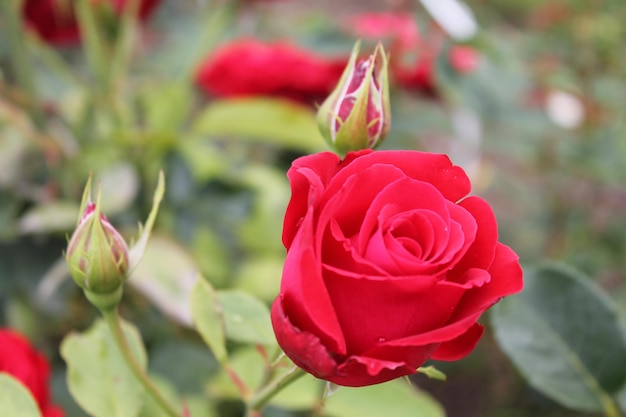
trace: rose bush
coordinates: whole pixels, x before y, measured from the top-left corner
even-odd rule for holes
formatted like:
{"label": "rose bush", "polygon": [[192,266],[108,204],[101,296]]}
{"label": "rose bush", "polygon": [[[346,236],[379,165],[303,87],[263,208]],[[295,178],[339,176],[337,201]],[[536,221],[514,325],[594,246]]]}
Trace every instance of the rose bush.
{"label": "rose bush", "polygon": [[259,96],[258,95],[283,97],[311,104],[322,101],[332,91],[339,80],[347,63],[347,58],[333,59],[324,57],[285,41],[266,43],[253,39],[239,39],[224,44],[217,49],[200,64],[196,74],[196,82],[205,93],[221,97]]}
{"label": "rose bush", "polygon": [[50,371],[48,363],[44,357],[32,347],[24,337],[12,330],[0,328],[0,373],[4,372],[9,374],[18,380],[31,392],[41,411],[43,417],[63,417],[64,414],[62,410],[51,403],[48,384],[49,382]]}
{"label": "rose bush", "polygon": [[[24,0],[22,12],[25,23],[45,41],[55,45],[69,45],[78,43],[80,39],[80,33],[74,9],[74,1],[60,0]],[[98,7],[105,11],[111,12],[116,16],[121,16],[128,4],[128,0],[91,1],[94,7]],[[143,20],[147,19],[161,0],[139,0],[138,17]]]}
{"label": "rose bush", "polygon": [[272,321],[279,344],[294,363],[315,376],[340,385],[359,386],[375,384],[413,373],[428,359],[456,360],[470,354],[484,331],[477,321],[478,317],[501,298],[522,289],[522,274],[517,255],[508,247],[498,242],[497,223],[490,207],[481,197],[467,196],[470,191],[469,179],[460,167],[453,166],[447,156],[413,151],[364,151],[349,153],[343,161],[333,153],[321,153],[303,157],[295,161],[288,173],[292,194],[284,219],[283,242],[287,250],[280,292],[272,307]]}

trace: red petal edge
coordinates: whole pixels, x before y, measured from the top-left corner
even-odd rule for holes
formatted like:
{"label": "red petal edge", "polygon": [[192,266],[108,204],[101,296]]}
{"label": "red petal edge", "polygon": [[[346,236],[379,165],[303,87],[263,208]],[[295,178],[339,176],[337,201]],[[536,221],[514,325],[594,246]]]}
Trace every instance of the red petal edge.
{"label": "red petal edge", "polygon": [[315,376],[322,379],[327,379],[336,373],[337,368],[337,364],[325,346],[323,346],[319,338],[310,333],[302,331],[293,325],[283,311],[281,297],[279,296],[273,303],[271,311],[271,320],[278,343],[288,357],[298,366]]}

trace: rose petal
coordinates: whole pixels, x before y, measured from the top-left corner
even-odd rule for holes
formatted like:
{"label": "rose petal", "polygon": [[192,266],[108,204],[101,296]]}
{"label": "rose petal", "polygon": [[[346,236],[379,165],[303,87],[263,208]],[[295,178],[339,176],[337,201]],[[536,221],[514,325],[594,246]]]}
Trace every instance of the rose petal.
{"label": "rose petal", "polygon": [[422,333],[446,324],[465,291],[461,288],[452,286],[438,287],[436,283],[437,278],[433,276],[416,277],[412,280],[373,280],[366,276],[361,279],[356,279],[352,276],[330,268],[324,267],[324,276],[327,287],[346,341],[347,355],[360,355],[372,347],[383,342]]}
{"label": "rose petal", "polygon": [[392,182],[396,180],[406,178],[402,171],[390,165],[376,165],[355,173],[347,177],[341,187],[333,192],[326,192],[327,198],[322,202],[323,206],[319,218],[318,231],[323,231],[332,218],[339,225],[347,237],[369,233],[363,229],[364,218],[371,208],[373,202],[382,191]]}
{"label": "rose petal", "polygon": [[337,365],[335,361],[317,336],[311,333],[302,331],[299,328],[295,327],[285,314],[282,305],[282,300],[279,296],[273,303],[271,311],[271,317],[272,323],[277,340],[282,349],[293,362],[301,368],[319,378],[325,379],[335,374]]}
{"label": "rose petal", "polygon": [[336,374],[325,379],[331,382],[344,386],[357,387],[376,384],[392,380],[405,375],[415,373],[415,369],[400,361],[388,361],[374,358],[359,356],[351,356],[343,363],[339,367]]}
{"label": "rose petal", "polygon": [[449,240],[445,250],[430,258],[433,263],[437,263],[453,265],[466,254],[467,251],[474,241],[476,237],[478,227],[475,218],[464,208],[452,203],[448,203],[448,208],[451,218],[449,229]]}
{"label": "rose petal", "polygon": [[300,158],[293,162],[292,166],[287,173],[291,187],[292,195],[285,214],[282,239],[283,243],[287,249],[290,247],[296,233],[302,220],[310,207],[317,203],[329,182],[340,168],[339,162],[339,158],[336,154],[329,152],[310,155]]}
{"label": "rose petal", "polygon": [[478,288],[473,288],[465,293],[464,297],[461,301],[453,319],[457,319],[481,313],[490,307],[501,298],[521,291],[523,287],[523,273],[520,265],[518,256],[507,246],[497,242],[495,259],[488,271],[491,276],[491,280],[486,284]]}
{"label": "rose petal", "polygon": [[358,275],[364,274],[393,279],[388,273],[378,265],[363,257],[356,249],[353,245],[351,240],[345,237],[341,229],[333,218],[330,224],[330,230],[326,233],[329,235],[323,239],[322,248],[322,259],[325,265],[333,266],[339,270],[351,271]]}
{"label": "rose petal", "polygon": [[[440,272],[441,268],[437,263],[430,262],[428,258],[430,251],[438,245],[445,245],[447,238],[445,231],[448,227],[443,219],[434,212],[426,210],[417,210],[409,214],[405,214],[403,219],[399,219],[400,216],[396,216],[395,220],[401,223],[411,222],[414,229],[412,237],[404,236],[398,237],[391,235],[394,231],[392,225],[385,225],[374,234],[369,241],[364,256],[367,260],[380,266],[391,276],[413,274],[417,275],[436,274]],[[415,247],[412,252],[407,249],[411,246]],[[388,210],[388,206],[382,210]]]}
{"label": "rose petal", "polygon": [[383,151],[365,153],[354,159],[334,177],[328,188],[328,193],[334,193],[343,183],[346,177],[376,164],[389,164],[402,170],[410,178],[430,183],[441,192],[446,199],[455,202],[459,200],[470,192],[471,186],[469,179],[462,168],[453,165],[446,155],[412,151],[395,150]]}
{"label": "rose petal", "polygon": [[289,312],[290,319],[294,325],[304,331],[310,331],[317,335],[325,345],[335,352],[343,354],[346,349],[340,326],[323,280],[320,262],[315,253],[315,244],[312,234],[312,216],[307,214],[299,231],[292,244],[299,250],[291,250],[287,253],[282,276],[280,294],[284,308]]}
{"label": "rose petal", "polygon": [[[358,247],[366,249],[369,239],[381,226],[379,221],[381,213],[386,206],[390,207],[383,212],[388,216],[394,213],[402,213],[422,209],[430,211],[439,215],[447,225],[449,221],[449,214],[446,201],[441,194],[434,186],[429,183],[416,180],[404,177],[393,182],[379,192],[372,202],[363,221],[359,234]],[[440,232],[445,233],[444,229]]]}
{"label": "rose petal", "polygon": [[449,341],[441,343],[432,355],[431,359],[436,360],[453,361],[458,360],[463,358],[473,351],[484,332],[484,327],[477,323],[469,328],[466,332]]}
{"label": "rose petal", "polygon": [[452,271],[448,273],[447,280],[451,281],[460,282],[461,276],[469,269],[473,268],[486,269],[490,266],[494,259],[498,235],[497,225],[495,217],[491,208],[487,202],[479,197],[471,196],[461,201],[459,205],[471,214],[477,225],[477,229],[475,237],[472,244],[467,250],[462,259],[458,261]]}
{"label": "rose petal", "polygon": [[488,271],[492,277],[489,282],[478,288],[473,288],[465,292],[457,307],[447,325],[429,332],[406,338],[387,342],[392,346],[416,346],[431,343],[439,343],[449,341],[468,331],[475,323],[482,313],[503,297],[521,291],[523,287],[522,272],[517,255],[508,247],[498,242],[494,262]]}

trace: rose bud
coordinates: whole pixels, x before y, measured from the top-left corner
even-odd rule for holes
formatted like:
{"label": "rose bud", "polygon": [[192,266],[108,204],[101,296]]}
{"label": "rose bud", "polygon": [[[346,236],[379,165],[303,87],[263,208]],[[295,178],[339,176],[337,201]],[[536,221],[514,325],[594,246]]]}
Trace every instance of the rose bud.
{"label": "rose bud", "polygon": [[318,125],[325,139],[340,153],[345,153],[351,150],[374,148],[380,144],[390,129],[391,121],[388,80],[388,61],[383,47],[379,44],[372,55],[366,59],[357,59],[359,50],[359,42],[354,48],[347,66],[337,87],[321,106],[318,111],[317,117]]}
{"label": "rose bud", "polygon": [[470,181],[462,168],[453,165],[447,156],[413,151],[361,151],[348,153],[343,160],[329,151],[296,159],[288,172],[292,195],[286,211],[282,238],[287,251],[279,294],[272,306],[272,323],[279,345],[294,363],[316,377],[344,386],[366,386],[412,374],[429,359],[451,361],[463,358],[473,350],[484,332],[477,319],[502,297],[519,292],[523,288],[522,272],[516,252],[498,241],[498,227],[493,211],[484,199],[470,194]]}
{"label": "rose bud", "polygon": [[68,244],[66,256],[70,274],[75,282],[88,293],[97,294],[110,294],[118,291],[128,276],[129,257],[127,244],[121,235],[100,211],[99,200],[97,204],[87,200],[82,217]]}

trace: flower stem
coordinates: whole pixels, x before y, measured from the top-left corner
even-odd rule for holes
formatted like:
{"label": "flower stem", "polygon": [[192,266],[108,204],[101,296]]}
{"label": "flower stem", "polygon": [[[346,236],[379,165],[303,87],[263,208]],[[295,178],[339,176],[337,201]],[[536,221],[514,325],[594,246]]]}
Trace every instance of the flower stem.
{"label": "flower stem", "polygon": [[619,407],[616,402],[613,398],[607,395],[607,397],[606,398],[602,398],[601,401],[603,405],[604,413],[606,417],[622,417],[622,413],[620,412]]}
{"label": "flower stem", "polygon": [[259,410],[264,406],[277,394],[284,388],[302,376],[306,374],[306,372],[295,365],[292,369],[276,378],[271,382],[252,396],[247,402],[248,416],[254,416],[259,415]]}
{"label": "flower stem", "polygon": [[173,405],[172,406],[158,390],[150,379],[145,371],[137,361],[133,354],[122,329],[117,309],[117,305],[113,308],[100,310],[113,335],[116,344],[127,364],[137,379],[152,398],[170,417],[182,417]]}

